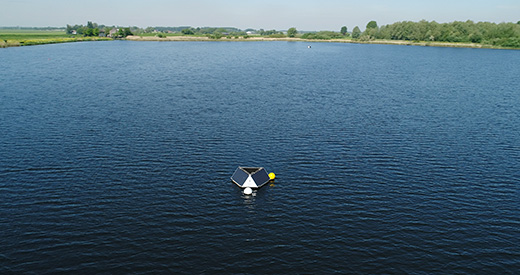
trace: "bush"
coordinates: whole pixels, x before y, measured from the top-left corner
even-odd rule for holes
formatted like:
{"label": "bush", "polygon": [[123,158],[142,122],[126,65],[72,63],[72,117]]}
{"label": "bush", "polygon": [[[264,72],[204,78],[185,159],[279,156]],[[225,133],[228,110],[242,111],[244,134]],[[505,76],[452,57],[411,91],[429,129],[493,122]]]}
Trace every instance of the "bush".
{"label": "bush", "polygon": [[214,32],[216,33],[210,34],[209,33],[208,38],[217,40],[223,37],[224,36],[220,33],[218,32]]}
{"label": "bush", "polygon": [[286,36],[285,34],[281,33],[275,33],[277,34],[272,34],[267,37],[271,38],[285,38]]}
{"label": "bush", "polygon": [[333,39],[344,38],[344,36],[340,33],[338,33],[330,31],[319,31],[321,32],[313,33],[307,33],[303,34],[301,38],[305,39],[309,39],[328,40]]}
{"label": "bush", "polygon": [[520,48],[520,38],[518,37],[510,37],[512,38],[492,39],[494,40],[487,42],[495,46],[503,47]]}
{"label": "bush", "polygon": [[182,30],[181,29],[181,33],[184,35],[192,35],[194,34],[193,30],[189,29],[191,28],[187,28]]}
{"label": "bush", "polygon": [[290,28],[287,32],[287,36],[293,38],[291,37],[296,37],[297,33],[297,32],[296,28],[292,27],[294,28]]}

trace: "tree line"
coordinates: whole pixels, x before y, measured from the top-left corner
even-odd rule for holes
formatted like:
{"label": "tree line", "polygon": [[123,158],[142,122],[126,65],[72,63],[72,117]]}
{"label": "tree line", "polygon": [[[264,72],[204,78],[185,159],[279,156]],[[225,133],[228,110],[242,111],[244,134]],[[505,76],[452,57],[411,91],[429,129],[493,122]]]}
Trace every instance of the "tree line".
{"label": "tree line", "polygon": [[304,33],[300,37],[304,39],[321,39],[325,40],[334,39],[351,38],[355,40],[368,41],[377,39],[388,40],[400,40],[417,41],[476,43],[504,47],[520,48],[520,20],[516,23],[502,23],[480,22],[476,23],[470,20],[464,22],[460,21],[456,21],[448,23],[439,23],[432,21],[422,20],[418,22],[407,21],[399,22],[379,27],[376,21],[370,21],[363,32],[357,25],[349,34],[347,26],[342,26],[339,32],[327,31]]}
{"label": "tree line", "polygon": [[129,35],[133,35],[132,31],[131,31],[130,27],[126,28],[116,28],[115,26],[111,26],[99,25],[90,21],[88,21],[86,26],[82,25],[74,25],[74,26],[67,24],[66,27],[66,34],[72,34],[81,35],[87,37],[99,36],[103,33],[103,36],[107,36],[111,30],[116,29],[116,33],[112,34],[116,37],[125,37]]}
{"label": "tree line", "polygon": [[[422,20],[418,22],[404,21],[379,27],[376,21],[369,21],[364,32],[356,25],[350,33],[346,26],[342,26],[338,32],[332,31],[309,32],[303,33],[298,31],[293,27],[285,31],[258,29],[260,30],[251,29],[241,30],[237,28],[227,27],[216,28],[212,27],[195,28],[187,26],[183,27],[148,27],[144,29],[136,27],[120,28],[116,35],[118,37],[125,37],[132,34],[157,33],[178,33],[184,35],[206,36],[216,39],[226,36],[242,37],[247,38],[250,33],[262,36],[279,38],[288,37],[299,37],[305,39],[322,39],[322,40],[351,38],[355,40],[368,41],[377,39],[388,40],[400,40],[417,41],[477,43],[496,46],[520,48],[520,20],[516,23],[502,23],[480,22],[476,23],[470,20],[464,22],[458,21],[447,23],[438,23],[434,21]],[[66,32],[71,35],[75,31],[78,35],[89,36],[98,36],[102,32],[106,34],[115,27],[100,25],[89,21],[86,26],[80,25],[67,25]]]}
{"label": "tree line", "polygon": [[363,40],[383,39],[392,40],[453,42],[474,43],[478,43],[506,47],[520,47],[520,21],[516,23],[502,23],[480,22],[476,23],[470,20],[464,22],[460,21],[456,21],[448,23],[439,23],[431,21],[422,20],[418,22],[404,21],[378,27],[374,20],[368,23],[364,32],[355,29],[352,33],[352,38]]}

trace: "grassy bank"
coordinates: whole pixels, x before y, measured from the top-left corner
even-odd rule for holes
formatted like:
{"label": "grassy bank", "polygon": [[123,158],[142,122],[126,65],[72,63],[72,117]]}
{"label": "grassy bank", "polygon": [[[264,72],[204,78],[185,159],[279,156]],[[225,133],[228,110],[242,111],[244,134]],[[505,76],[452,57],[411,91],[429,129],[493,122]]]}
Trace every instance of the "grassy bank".
{"label": "grassy bank", "polygon": [[0,29],[0,48],[5,47],[10,47],[25,46],[46,44],[63,43],[86,41],[111,40],[110,38],[98,37],[85,37],[69,35],[64,32],[66,31],[48,30],[30,30],[8,29]]}
{"label": "grassy bank", "polygon": [[[304,39],[300,37],[291,38],[287,37],[282,37],[278,38],[274,37],[254,35],[252,36],[242,36],[238,37],[234,36],[224,36],[217,39],[206,36],[187,35],[175,34],[165,34],[161,37],[156,34],[143,34],[141,35],[129,36],[125,39],[135,41],[291,41],[314,42],[348,43],[371,44],[407,45],[418,46],[449,47],[478,48],[507,49],[518,49],[516,48],[509,48],[477,43],[462,43],[440,42],[409,41],[405,40],[371,40],[365,41],[357,39],[348,38],[332,39]],[[86,37],[67,34],[62,30],[38,30],[0,29],[0,48],[22,46],[87,41],[111,40],[111,38],[101,37]]]}

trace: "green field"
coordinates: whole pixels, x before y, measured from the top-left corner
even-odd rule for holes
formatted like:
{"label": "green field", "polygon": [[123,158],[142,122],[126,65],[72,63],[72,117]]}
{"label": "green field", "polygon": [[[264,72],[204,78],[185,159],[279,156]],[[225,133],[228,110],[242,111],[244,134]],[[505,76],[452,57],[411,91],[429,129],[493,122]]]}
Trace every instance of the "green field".
{"label": "green field", "polygon": [[0,29],[0,47],[24,46],[33,45],[45,44],[62,43],[83,41],[106,40],[111,40],[110,38],[100,37],[85,37],[72,35],[68,34],[63,30],[55,30],[11,29]]}

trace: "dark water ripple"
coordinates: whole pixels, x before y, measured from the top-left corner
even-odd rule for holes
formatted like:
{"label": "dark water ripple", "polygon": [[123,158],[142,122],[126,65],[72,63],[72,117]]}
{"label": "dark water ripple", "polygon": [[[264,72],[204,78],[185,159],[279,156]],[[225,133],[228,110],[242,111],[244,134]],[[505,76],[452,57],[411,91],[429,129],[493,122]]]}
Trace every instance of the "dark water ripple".
{"label": "dark water ripple", "polygon": [[[520,129],[519,58],[517,51],[430,48],[366,45],[316,44],[310,50],[303,43],[142,43],[119,41],[11,48],[0,51],[0,183],[0,273],[306,273],[515,274],[520,268],[520,206],[519,199]],[[277,174],[276,182],[259,190],[253,197],[244,196],[228,179],[237,165],[260,165]]]}

